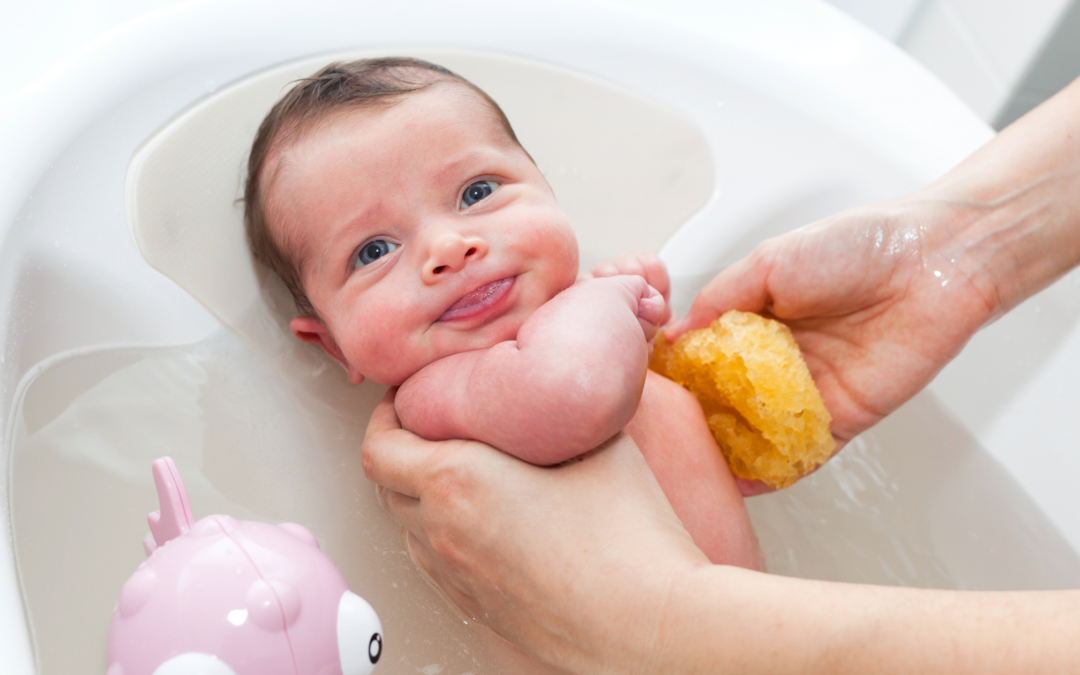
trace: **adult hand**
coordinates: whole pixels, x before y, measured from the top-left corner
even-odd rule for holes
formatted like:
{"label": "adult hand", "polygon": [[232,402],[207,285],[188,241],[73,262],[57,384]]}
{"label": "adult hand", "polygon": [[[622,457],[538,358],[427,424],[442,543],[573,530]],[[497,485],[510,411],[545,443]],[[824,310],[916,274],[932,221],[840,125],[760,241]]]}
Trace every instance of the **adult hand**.
{"label": "adult hand", "polygon": [[688,315],[664,331],[670,340],[692,328],[706,326],[730,308],[759,313],[779,319],[790,327],[833,419],[832,430],[839,449],[855,435],[867,429],[923,388],[982,325],[995,314],[995,289],[970,266],[962,242],[954,238],[968,216],[963,209],[928,196],[916,196],[849,211],[762,243],[749,257],[727,268],[701,291]]}
{"label": "adult hand", "polygon": [[664,602],[677,578],[709,563],[680,524],[632,439],[623,433],[579,460],[546,469],[524,463],[482,443],[467,441],[429,442],[402,429],[394,410],[392,388],[373,413],[363,445],[363,464],[367,477],[378,484],[384,505],[407,529],[407,544],[414,562],[464,615],[485,624],[546,665],[562,672],[646,672],[663,653],[659,645]]}

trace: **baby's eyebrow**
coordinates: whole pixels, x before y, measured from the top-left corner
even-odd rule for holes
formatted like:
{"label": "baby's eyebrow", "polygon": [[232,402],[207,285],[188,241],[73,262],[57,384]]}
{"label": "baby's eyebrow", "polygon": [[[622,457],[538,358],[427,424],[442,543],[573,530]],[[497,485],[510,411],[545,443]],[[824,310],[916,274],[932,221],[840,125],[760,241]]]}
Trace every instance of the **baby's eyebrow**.
{"label": "baby's eyebrow", "polygon": [[491,152],[488,148],[483,149],[470,149],[458,157],[444,164],[437,171],[434,176],[437,182],[444,182],[459,178],[461,174],[467,170],[475,171],[474,167],[492,165],[504,157],[502,153]]}
{"label": "baby's eyebrow", "polygon": [[[329,237],[325,239],[323,245],[317,254],[318,266],[320,272],[326,269],[327,265],[336,265],[339,252],[356,237],[359,231],[366,227],[365,224],[374,218],[374,213],[378,210],[376,205],[369,205],[353,215]],[[350,248],[349,254],[353,253]]]}

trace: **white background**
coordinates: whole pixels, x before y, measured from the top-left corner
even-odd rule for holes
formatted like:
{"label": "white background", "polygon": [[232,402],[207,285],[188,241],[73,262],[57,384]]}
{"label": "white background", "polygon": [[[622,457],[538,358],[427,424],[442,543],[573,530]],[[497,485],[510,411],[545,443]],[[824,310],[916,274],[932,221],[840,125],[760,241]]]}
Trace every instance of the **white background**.
{"label": "white background", "polygon": [[[1080,72],[1080,19],[1065,23],[1063,36],[1058,26],[1069,12],[1080,16],[1080,0],[828,0],[908,52],[958,93],[984,120],[999,127],[1024,110],[1029,109]],[[169,6],[181,4],[181,0],[0,0],[0,102],[66,58],[78,58],[79,50],[124,23]],[[1056,39],[1066,49],[1046,49]],[[1047,70],[1055,77],[1039,77]]]}

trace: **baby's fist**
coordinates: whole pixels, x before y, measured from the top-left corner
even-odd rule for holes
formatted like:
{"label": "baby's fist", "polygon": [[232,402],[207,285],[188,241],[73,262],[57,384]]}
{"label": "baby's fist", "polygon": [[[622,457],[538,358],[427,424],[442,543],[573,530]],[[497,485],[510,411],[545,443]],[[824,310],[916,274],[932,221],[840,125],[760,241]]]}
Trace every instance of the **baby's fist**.
{"label": "baby's fist", "polygon": [[661,294],[640,276],[621,275],[610,278],[625,287],[636,300],[637,309],[636,314],[645,336],[646,340],[651,342],[666,314],[667,304]]}
{"label": "baby's fist", "polygon": [[665,302],[664,314],[658,324],[663,325],[671,318],[670,311],[666,303],[670,292],[670,283],[666,268],[661,260],[654,253],[642,251],[630,254],[621,255],[610,260],[599,263],[590,272],[585,274],[582,278],[602,278],[620,275],[634,275],[643,278],[647,283],[658,291]]}

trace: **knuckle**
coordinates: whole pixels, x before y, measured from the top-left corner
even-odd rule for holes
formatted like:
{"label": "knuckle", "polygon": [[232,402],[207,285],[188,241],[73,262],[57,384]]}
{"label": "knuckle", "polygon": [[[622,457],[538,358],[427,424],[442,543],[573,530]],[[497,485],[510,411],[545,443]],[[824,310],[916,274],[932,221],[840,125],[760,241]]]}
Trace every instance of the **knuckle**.
{"label": "knuckle", "polygon": [[470,492],[471,475],[465,465],[451,457],[439,465],[432,473],[426,492],[429,500],[438,504],[441,511],[450,514],[460,514],[468,510],[466,506]]}
{"label": "knuckle", "polygon": [[456,538],[444,528],[438,528],[428,533],[428,537],[432,551],[440,558],[451,564],[456,564],[464,557],[462,554],[462,548],[458,543]]}

